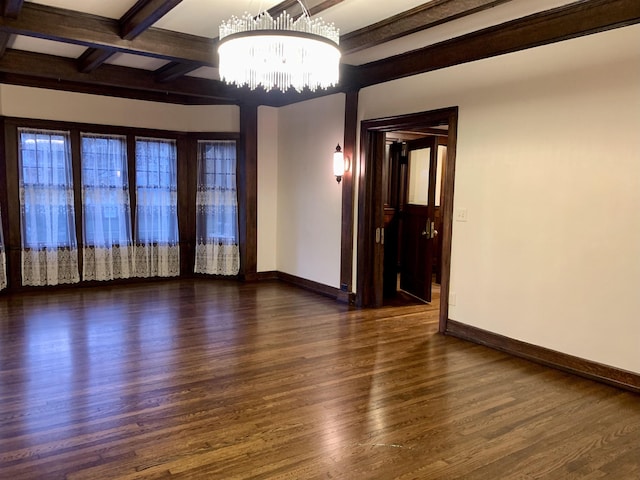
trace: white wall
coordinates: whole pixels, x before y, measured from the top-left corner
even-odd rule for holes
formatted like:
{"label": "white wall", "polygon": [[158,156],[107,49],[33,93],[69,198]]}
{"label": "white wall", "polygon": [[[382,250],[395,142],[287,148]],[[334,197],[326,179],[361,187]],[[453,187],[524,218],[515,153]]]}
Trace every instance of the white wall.
{"label": "white wall", "polygon": [[341,198],[342,186],[336,182],[332,169],[332,156],[337,143],[343,144],[344,128],[345,95],[337,94],[280,108],[278,130],[278,211],[277,258],[278,270],[326,285],[339,288],[340,278]]}
{"label": "white wall", "polygon": [[0,85],[0,114],[5,116],[74,122],[181,131],[239,132],[239,107],[224,105],[200,106],[187,106],[69,92],[10,85]]}
{"label": "white wall", "polygon": [[279,117],[277,108],[261,106],[258,110],[258,167],[257,202],[258,206],[257,217],[257,230],[258,234],[257,249],[257,272],[277,271],[278,267],[277,259],[278,211],[278,121]]}
{"label": "white wall", "polygon": [[370,87],[360,93],[360,118],[369,119],[459,105],[458,143],[454,208],[468,208],[468,222],[454,222],[453,235],[451,291],[457,295],[456,305],[449,308],[452,319],[496,333],[630,371],[640,371],[640,155],[640,26],[632,26]]}

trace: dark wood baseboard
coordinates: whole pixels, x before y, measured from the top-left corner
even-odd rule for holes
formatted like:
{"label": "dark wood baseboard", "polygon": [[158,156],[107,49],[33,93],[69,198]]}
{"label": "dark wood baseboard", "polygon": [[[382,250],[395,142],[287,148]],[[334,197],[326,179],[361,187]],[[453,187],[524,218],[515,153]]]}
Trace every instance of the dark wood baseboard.
{"label": "dark wood baseboard", "polygon": [[320,283],[283,272],[278,272],[278,279],[285,282],[298,286],[302,288],[328,297],[333,299],[337,299],[339,293],[339,289],[325,285]]}
{"label": "dark wood baseboard", "polygon": [[637,393],[640,393],[640,374],[620,369],[524,342],[507,337],[449,319],[444,334],[482,345],[547,366],[584,377]]}
{"label": "dark wood baseboard", "polygon": [[279,280],[302,288],[336,300],[342,301],[342,295],[347,293],[345,292],[341,292],[338,288],[332,287],[310,280],[280,271],[270,271],[266,272],[258,272],[257,277],[258,280]]}
{"label": "dark wood baseboard", "polygon": [[279,280],[345,303],[353,303],[354,294],[313,281],[279,271],[266,271],[232,277],[198,274],[191,273],[177,277],[148,277],[142,278],[134,277],[126,279],[117,279],[106,282],[92,281],[81,281],[76,283],[37,287],[27,286],[10,287],[0,292],[0,294],[36,292],[50,292],[63,291],[72,288],[85,288],[98,287],[106,285],[112,286],[138,284],[153,282],[159,282],[181,278],[193,278],[231,280],[238,280],[249,283],[259,281]]}
{"label": "dark wood baseboard", "polygon": [[267,271],[265,272],[257,272],[256,276],[256,280],[258,281],[273,280],[278,280],[278,272],[276,271]]}
{"label": "dark wood baseboard", "polygon": [[338,292],[336,299],[337,301],[351,305],[355,305],[355,293],[340,289]]}

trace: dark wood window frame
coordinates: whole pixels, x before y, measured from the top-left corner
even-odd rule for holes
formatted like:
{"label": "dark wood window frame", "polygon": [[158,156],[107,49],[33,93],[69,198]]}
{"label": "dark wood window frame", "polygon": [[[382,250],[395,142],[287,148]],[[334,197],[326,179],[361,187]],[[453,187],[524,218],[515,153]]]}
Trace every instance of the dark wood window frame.
{"label": "dark wood window frame", "polygon": [[[106,125],[10,117],[2,117],[1,139],[4,148],[0,149],[0,202],[2,206],[2,221],[7,259],[7,269],[8,291],[23,289],[21,279],[21,241],[18,168],[18,128],[31,128],[70,131],[73,174],[76,229],[78,245],[82,245],[81,144],[81,133],[119,135],[126,136],[132,222],[132,226],[135,221],[135,137],[144,137],[176,140],[177,147],[178,175],[178,215],[180,246],[180,276],[194,276],[193,270],[195,255],[195,206],[197,174],[196,162],[197,140],[233,140],[237,142],[238,160],[238,190],[242,191],[240,183],[247,167],[241,156],[241,134],[234,132],[186,132]],[[238,193],[239,222],[246,218],[247,199]],[[239,239],[241,251],[246,251],[246,234]],[[105,282],[80,281],[82,285],[101,284]],[[255,233],[255,227],[248,225],[245,229]],[[245,273],[242,268],[238,278],[245,278]],[[138,281],[142,279],[128,279],[121,282]],[[82,271],[82,259],[80,254],[80,271]]]}

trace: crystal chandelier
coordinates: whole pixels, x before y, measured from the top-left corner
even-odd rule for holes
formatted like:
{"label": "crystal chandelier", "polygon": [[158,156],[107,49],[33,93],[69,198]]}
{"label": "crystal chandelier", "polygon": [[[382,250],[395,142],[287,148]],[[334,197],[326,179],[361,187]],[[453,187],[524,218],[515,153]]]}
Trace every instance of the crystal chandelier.
{"label": "crystal chandelier", "polygon": [[239,87],[246,86],[253,90],[261,86],[267,91],[275,88],[285,92],[291,87],[300,92],[306,87],[313,91],[319,88],[327,88],[337,84],[339,76],[339,63],[341,54],[338,48],[339,40],[339,30],[332,24],[327,24],[320,19],[311,20],[309,13],[299,0],[303,10],[303,15],[295,19],[285,11],[275,19],[266,11],[255,17],[247,13],[239,18],[234,16],[219,27],[219,69],[221,80]]}

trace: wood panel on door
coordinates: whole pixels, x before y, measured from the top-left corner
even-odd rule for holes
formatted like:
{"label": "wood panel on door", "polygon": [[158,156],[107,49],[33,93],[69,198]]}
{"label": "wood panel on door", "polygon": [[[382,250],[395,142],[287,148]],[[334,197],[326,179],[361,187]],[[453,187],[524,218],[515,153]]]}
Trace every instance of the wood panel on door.
{"label": "wood panel on door", "polygon": [[403,217],[403,238],[402,261],[400,288],[414,296],[426,302],[431,302],[431,283],[434,248],[435,226],[435,199],[437,164],[437,137],[428,137],[408,143],[409,157],[408,176],[405,205]]}

